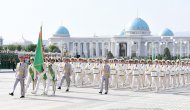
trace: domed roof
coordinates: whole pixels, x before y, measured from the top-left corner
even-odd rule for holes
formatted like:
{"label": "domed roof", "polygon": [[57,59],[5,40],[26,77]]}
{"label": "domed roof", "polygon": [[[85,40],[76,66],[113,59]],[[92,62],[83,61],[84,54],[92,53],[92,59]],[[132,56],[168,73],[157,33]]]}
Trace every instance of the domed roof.
{"label": "domed roof", "polygon": [[170,29],[166,28],[160,33],[160,36],[174,36],[174,34]]}
{"label": "domed roof", "polygon": [[65,37],[70,37],[70,34],[67,28],[63,26],[60,26],[56,32],[55,35]]}
{"label": "domed roof", "polygon": [[141,18],[137,18],[133,20],[131,24],[130,24],[128,29],[129,31],[138,30],[149,31],[149,27],[147,23],[142,19]]}

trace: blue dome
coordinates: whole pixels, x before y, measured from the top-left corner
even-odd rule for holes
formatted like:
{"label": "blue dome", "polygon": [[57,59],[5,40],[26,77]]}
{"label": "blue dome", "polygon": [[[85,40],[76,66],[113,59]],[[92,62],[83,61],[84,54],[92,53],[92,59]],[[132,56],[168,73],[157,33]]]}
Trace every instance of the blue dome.
{"label": "blue dome", "polygon": [[169,29],[167,28],[163,30],[160,34],[160,36],[174,36],[174,33]]}
{"label": "blue dome", "polygon": [[55,34],[58,35],[65,37],[69,37],[70,36],[69,32],[67,28],[63,26],[60,26],[56,32]]}
{"label": "blue dome", "polygon": [[138,30],[149,31],[149,27],[147,23],[142,19],[140,18],[136,18],[136,20],[135,18],[131,24],[128,29],[129,31],[134,30]]}

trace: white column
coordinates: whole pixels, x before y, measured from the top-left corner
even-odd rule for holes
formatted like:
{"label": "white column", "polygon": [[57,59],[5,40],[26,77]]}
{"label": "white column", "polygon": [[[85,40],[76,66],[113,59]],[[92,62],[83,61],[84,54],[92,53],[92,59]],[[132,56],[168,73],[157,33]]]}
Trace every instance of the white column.
{"label": "white column", "polygon": [[105,49],[104,42],[102,42],[102,57],[105,57]]}
{"label": "white column", "polygon": [[67,51],[70,52],[69,47],[69,42],[67,42]]}
{"label": "white column", "polygon": [[84,44],[83,49],[85,57],[87,57],[87,53],[86,42],[83,42],[83,46]]}
{"label": "white column", "polygon": [[115,46],[115,57],[119,57],[119,43],[116,43]]}
{"label": "white column", "polygon": [[172,43],[173,47],[172,45],[173,49],[173,56],[175,56],[175,42]]}
{"label": "white column", "polygon": [[109,41],[108,43],[108,52],[111,51],[111,47],[109,46],[111,46]]}
{"label": "white column", "polygon": [[189,57],[189,45],[190,45],[188,40],[187,43],[187,57]]}
{"label": "white column", "polygon": [[113,42],[111,42],[110,50],[113,55],[114,55],[113,50]]}
{"label": "white column", "polygon": [[140,56],[140,53],[141,43],[142,42],[138,41],[138,52],[137,56]]}
{"label": "white column", "polygon": [[75,56],[75,42],[73,42],[73,45],[72,56]]}
{"label": "white column", "polygon": [[168,42],[166,42],[166,47],[168,47]]}
{"label": "white column", "polygon": [[78,55],[80,55],[80,42],[78,42],[77,44],[78,48],[77,46]]}
{"label": "white column", "polygon": [[96,42],[96,57],[99,57],[99,49],[98,42]]}
{"label": "white column", "polygon": [[180,59],[182,56],[182,41],[180,41]]}
{"label": "white column", "polygon": [[90,57],[93,58],[93,42],[91,42],[89,43],[90,47]]}
{"label": "white column", "polygon": [[145,50],[144,55],[146,58],[147,54],[147,50],[148,42],[144,42],[147,44],[145,45],[144,43]]}
{"label": "white column", "polygon": [[131,57],[131,51],[130,53],[131,49],[131,43],[129,43],[132,41],[127,42],[127,57]]}

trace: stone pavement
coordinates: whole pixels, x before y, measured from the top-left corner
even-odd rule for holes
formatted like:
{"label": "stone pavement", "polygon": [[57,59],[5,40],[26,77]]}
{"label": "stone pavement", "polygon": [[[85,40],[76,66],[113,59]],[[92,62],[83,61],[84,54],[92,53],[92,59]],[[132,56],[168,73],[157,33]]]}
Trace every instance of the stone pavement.
{"label": "stone pavement", "polygon": [[29,90],[25,99],[20,99],[20,85],[17,86],[14,97],[8,95],[9,92],[11,92],[14,80],[14,73],[10,71],[6,70],[0,70],[0,110],[190,110],[190,87],[187,87],[175,89],[171,89],[163,92],[157,93],[146,91],[134,92],[128,89],[111,89],[108,95],[100,95],[98,88],[89,87],[85,87],[81,88],[71,87],[70,92],[66,93],[64,90],[60,90],[56,91],[56,97],[46,96],[41,96],[42,90],[39,91],[37,95],[32,95]]}

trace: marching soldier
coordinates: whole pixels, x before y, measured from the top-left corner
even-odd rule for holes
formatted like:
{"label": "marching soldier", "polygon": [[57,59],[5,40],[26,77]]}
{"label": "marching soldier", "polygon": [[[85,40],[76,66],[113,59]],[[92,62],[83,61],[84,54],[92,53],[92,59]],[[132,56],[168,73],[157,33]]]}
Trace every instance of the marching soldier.
{"label": "marching soldier", "polygon": [[151,84],[152,88],[154,85],[155,87],[156,92],[158,92],[159,86],[159,82],[158,75],[160,70],[159,69],[158,61],[157,58],[152,66],[151,72],[152,82],[152,86]]}
{"label": "marching soldier", "polygon": [[79,85],[83,86],[84,82],[83,77],[84,79],[83,75],[84,76],[82,68],[82,65],[81,60],[83,59],[78,59],[78,63],[77,61],[75,65],[75,70],[74,70],[76,75],[75,80],[76,80],[76,84]]}
{"label": "marching soldier", "polygon": [[100,82],[99,78],[100,80],[100,73],[99,69],[100,71],[100,66],[99,61],[95,61],[97,62],[94,62],[93,69],[93,77],[94,75],[93,80],[93,84],[96,85],[97,85],[97,82],[99,86],[99,80]]}
{"label": "marching soldier", "polygon": [[35,88],[34,91],[31,92],[32,94],[36,94],[39,88],[39,85],[42,80],[43,86],[43,94],[41,95],[45,95],[45,91],[46,85],[47,75],[45,75],[49,72],[48,71],[49,60],[50,60],[52,59],[47,59],[46,57],[44,64],[43,62],[43,72],[39,73],[37,77],[38,77],[37,83]]}
{"label": "marching soldier", "polygon": [[133,72],[132,68],[132,64],[133,60],[127,60],[125,61],[126,67],[126,72],[125,70],[126,74],[126,79],[125,84],[130,87],[131,87],[132,79],[132,70]]}
{"label": "marching soldier", "polygon": [[136,58],[133,66],[132,80],[132,86],[131,84],[132,87],[131,88],[133,89],[136,81],[137,85],[137,90],[141,89],[140,88],[140,82],[141,84],[140,79],[140,70],[139,72],[140,68],[140,65],[138,64],[139,60],[137,59]]}
{"label": "marching soldier", "polygon": [[165,85],[165,71],[166,73],[165,68],[165,64],[164,66],[165,60],[160,60],[159,63],[160,65],[159,70],[160,68],[159,77],[159,86],[162,87],[163,91],[164,90],[166,86]]}
{"label": "marching soldier", "polygon": [[103,85],[105,81],[105,94],[108,94],[108,89],[110,74],[110,66],[108,64],[108,60],[105,60],[104,63],[103,67],[101,71],[102,78],[101,79],[101,83],[100,92],[98,93],[102,94],[103,90]]}
{"label": "marching soldier", "polygon": [[57,79],[58,68],[55,62],[55,59],[51,59],[51,61],[48,65],[48,73],[46,73],[47,77],[47,86],[45,90],[45,95],[48,95],[49,87],[50,87],[50,83],[52,83],[52,88],[53,92],[51,96],[55,96],[56,87],[56,83]]}
{"label": "marching soldier", "polygon": [[28,67],[28,76],[26,85],[26,89],[25,90],[27,94],[27,91],[32,80],[33,87],[33,91],[34,90],[37,77],[37,73],[35,69],[33,64],[34,60],[35,59],[31,57],[30,59],[30,63],[31,63]]}
{"label": "marching soldier", "polygon": [[118,78],[118,85],[117,83],[118,87],[120,82],[120,86],[121,84],[123,88],[124,87],[126,78],[125,71],[126,68],[125,61],[122,59],[120,63],[119,65],[118,63],[118,69],[117,67],[118,74],[117,72]]}
{"label": "marching soldier", "polygon": [[116,87],[118,87],[117,82],[118,82],[117,77],[118,79],[117,74],[117,66],[118,60],[116,59],[115,58],[110,66],[111,71],[110,69],[111,81],[111,86]]}
{"label": "marching soldier", "polygon": [[148,63],[145,68],[145,86],[149,88],[151,87],[152,83],[151,76],[151,72],[153,68],[151,67],[152,65],[152,61],[151,60],[147,60],[147,64]]}
{"label": "marching soldier", "polygon": [[27,71],[27,65],[24,61],[24,58],[21,54],[19,57],[20,62],[18,64],[17,62],[16,71],[16,76],[15,74],[16,78],[13,89],[14,90],[10,93],[8,94],[12,96],[14,95],[14,92],[18,83],[19,82],[20,82],[21,90],[21,97],[19,98],[24,98],[25,96],[25,92],[24,81],[26,77]]}
{"label": "marching soldier", "polygon": [[72,70],[72,67],[70,63],[69,64],[69,59],[65,59],[65,64],[63,66],[63,75],[60,83],[58,89],[61,89],[63,83],[66,78],[67,87],[66,92],[70,91],[69,90],[70,84],[70,78]]}
{"label": "marching soldier", "polygon": [[90,62],[86,62],[85,69],[84,67],[85,71],[84,69],[85,73],[85,76],[87,80],[86,82],[89,84],[92,84],[93,80],[93,76],[92,71],[93,64]]}

